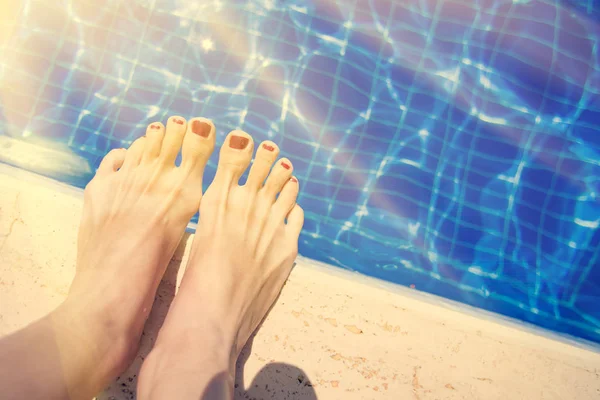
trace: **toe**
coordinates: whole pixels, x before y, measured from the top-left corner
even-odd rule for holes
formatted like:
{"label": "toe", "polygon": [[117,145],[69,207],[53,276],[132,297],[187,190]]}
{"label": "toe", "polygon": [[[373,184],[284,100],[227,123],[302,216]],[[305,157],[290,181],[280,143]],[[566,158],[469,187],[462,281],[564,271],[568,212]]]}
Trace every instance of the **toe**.
{"label": "toe", "polygon": [[144,152],[146,139],[145,137],[140,137],[133,142],[129,148],[126,153],[125,159],[121,168],[123,170],[132,168],[140,164],[142,156]]}
{"label": "toe", "polygon": [[304,221],[304,211],[300,206],[296,204],[289,213],[287,217],[287,223],[286,227],[289,231],[294,237],[297,244],[297,239],[300,234]]}
{"label": "toe", "polygon": [[164,137],[160,153],[160,158],[167,164],[172,164],[174,163],[181,148],[186,130],[186,121],[183,117],[175,116],[168,119]]}
{"label": "toe", "polygon": [[215,128],[213,124],[210,120],[202,118],[194,118],[188,122],[187,130],[184,138],[182,150],[182,162],[181,167],[186,169],[192,174],[202,176],[206,162],[212,153],[214,148],[215,138]]}
{"label": "toe", "polygon": [[165,131],[163,124],[159,122],[155,122],[150,124],[147,128],[146,132],[146,136],[147,140],[142,160],[152,160],[156,158],[160,153]]}
{"label": "toe", "polygon": [[103,159],[100,164],[97,171],[98,174],[105,174],[117,171],[122,166],[126,156],[127,151],[122,148],[111,150]]}
{"label": "toe", "polygon": [[287,158],[283,158],[274,166],[267,180],[263,189],[262,189],[267,197],[272,201],[274,201],[277,194],[281,191],[283,187],[290,178],[292,174],[293,170],[293,166],[291,162]]}
{"label": "toe", "polygon": [[273,207],[273,213],[281,222],[285,219],[296,203],[299,187],[298,180],[292,176],[285,184]]}
{"label": "toe", "polygon": [[252,137],[248,134],[240,130],[233,130],[227,137],[220,151],[219,162],[215,178],[215,182],[227,185],[237,184],[240,177],[249,165],[252,155],[254,145]]}
{"label": "toe", "polygon": [[279,153],[279,149],[277,145],[270,141],[266,141],[260,144],[258,149],[246,183],[247,187],[253,190],[257,190],[261,188],[269,172]]}

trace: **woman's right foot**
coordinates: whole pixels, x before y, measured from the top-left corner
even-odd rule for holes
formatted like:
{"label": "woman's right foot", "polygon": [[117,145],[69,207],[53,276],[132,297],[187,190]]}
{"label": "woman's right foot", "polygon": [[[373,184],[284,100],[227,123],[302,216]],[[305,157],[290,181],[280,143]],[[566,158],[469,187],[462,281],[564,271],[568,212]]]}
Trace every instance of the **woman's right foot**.
{"label": "woman's right foot", "polygon": [[138,391],[141,398],[169,396],[197,398],[206,394],[218,398],[230,398],[233,388],[233,369],[239,352],[273,304],[290,272],[297,254],[298,240],[304,218],[303,211],[296,203],[299,182],[292,175],[292,163],[286,159],[276,160],[279,150],[273,142],[263,142],[259,147],[247,181],[242,187],[238,181],[252,159],[254,144],[251,136],[241,131],[233,131],[228,136],[221,150],[218,169],[214,180],[203,197],[200,209],[200,217],[187,268],[180,288],[161,331],[154,349],[147,359],[142,369]]}

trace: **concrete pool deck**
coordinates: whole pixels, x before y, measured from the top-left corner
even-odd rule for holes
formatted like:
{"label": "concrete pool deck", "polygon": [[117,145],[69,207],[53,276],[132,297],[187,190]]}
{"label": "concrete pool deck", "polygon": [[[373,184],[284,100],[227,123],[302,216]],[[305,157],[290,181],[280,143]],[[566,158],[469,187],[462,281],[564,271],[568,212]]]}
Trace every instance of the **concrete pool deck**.
{"label": "concrete pool deck", "polygon": [[[278,301],[238,361],[236,399],[417,399],[588,399],[600,397],[600,354],[598,347],[568,341],[550,333],[430,295],[300,258]],[[0,164],[0,336],[13,332],[49,312],[65,298],[74,272],[77,228],[82,205],[82,191],[27,172]],[[134,365],[97,398],[104,399],[134,399],[137,373],[144,357],[149,351],[185,268],[192,236],[186,234],[160,286]]]}

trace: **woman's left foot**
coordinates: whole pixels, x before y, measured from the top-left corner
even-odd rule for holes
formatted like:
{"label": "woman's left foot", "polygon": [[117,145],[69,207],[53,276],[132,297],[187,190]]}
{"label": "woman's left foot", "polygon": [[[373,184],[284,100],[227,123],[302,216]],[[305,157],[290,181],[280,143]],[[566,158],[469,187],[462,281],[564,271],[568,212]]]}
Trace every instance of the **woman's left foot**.
{"label": "woman's left foot", "polygon": [[[94,178],[85,189],[83,214],[79,232],[76,275],[63,309],[70,310],[65,318],[78,326],[92,349],[99,349],[98,342],[112,340],[114,351],[110,354],[97,354],[102,363],[107,363],[116,375],[126,367],[135,355],[144,324],[150,311],[158,285],[190,219],[198,210],[202,194],[202,183],[204,168],[214,148],[215,130],[211,121],[201,118],[195,118],[189,121],[177,116],[169,119],[165,128],[159,121],[149,125],[145,136],[135,140],[128,150],[123,149],[113,150],[104,158]],[[175,166],[175,160],[181,149],[182,155],[181,166]]]}

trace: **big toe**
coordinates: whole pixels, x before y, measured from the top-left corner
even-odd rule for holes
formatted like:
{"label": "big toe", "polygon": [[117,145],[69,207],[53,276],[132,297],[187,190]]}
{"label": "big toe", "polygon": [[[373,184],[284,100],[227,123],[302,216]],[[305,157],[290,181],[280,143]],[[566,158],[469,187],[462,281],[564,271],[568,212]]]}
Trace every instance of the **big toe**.
{"label": "big toe", "polygon": [[194,118],[188,122],[182,148],[182,160],[181,167],[189,171],[191,176],[201,179],[203,174],[204,169],[207,162],[214,149],[215,141],[215,128],[213,124],[210,120],[203,118]]}
{"label": "big toe", "polygon": [[219,162],[214,182],[228,186],[238,183],[239,179],[248,166],[251,160],[254,146],[252,137],[248,134],[240,130],[233,130],[227,137],[220,151]]}

